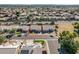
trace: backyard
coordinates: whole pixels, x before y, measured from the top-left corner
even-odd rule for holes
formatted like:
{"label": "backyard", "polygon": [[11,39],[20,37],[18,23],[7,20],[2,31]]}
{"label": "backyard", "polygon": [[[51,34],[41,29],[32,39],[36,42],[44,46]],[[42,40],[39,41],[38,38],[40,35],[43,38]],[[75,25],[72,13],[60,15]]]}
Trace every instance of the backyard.
{"label": "backyard", "polygon": [[62,22],[58,24],[58,34],[64,31],[68,31],[73,32],[74,28],[72,24],[73,23],[64,23]]}

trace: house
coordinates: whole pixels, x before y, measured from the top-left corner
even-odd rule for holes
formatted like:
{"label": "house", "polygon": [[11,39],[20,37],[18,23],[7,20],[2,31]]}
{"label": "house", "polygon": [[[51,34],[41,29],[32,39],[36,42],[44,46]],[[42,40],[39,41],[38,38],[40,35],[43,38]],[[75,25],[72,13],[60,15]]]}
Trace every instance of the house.
{"label": "house", "polygon": [[5,26],[0,26],[1,31],[2,30],[7,29],[7,30],[16,29],[21,29],[25,31],[28,31],[29,30],[29,26],[25,26],[13,25],[8,26],[4,25]]}
{"label": "house", "polygon": [[54,27],[51,25],[43,25],[43,33],[50,33],[54,31]]}
{"label": "house", "polygon": [[31,25],[29,29],[33,32],[36,33],[40,33],[41,31],[41,26],[39,25]]}
{"label": "house", "polygon": [[40,44],[32,44],[23,46],[22,47],[20,51],[20,54],[42,54],[42,45]]}
{"label": "house", "polygon": [[[19,51],[19,47],[21,43],[20,41],[15,41],[15,42],[12,42],[10,41],[10,42],[6,42],[5,44],[2,44],[0,45],[0,54],[18,54]],[[11,43],[10,42],[11,42]]]}

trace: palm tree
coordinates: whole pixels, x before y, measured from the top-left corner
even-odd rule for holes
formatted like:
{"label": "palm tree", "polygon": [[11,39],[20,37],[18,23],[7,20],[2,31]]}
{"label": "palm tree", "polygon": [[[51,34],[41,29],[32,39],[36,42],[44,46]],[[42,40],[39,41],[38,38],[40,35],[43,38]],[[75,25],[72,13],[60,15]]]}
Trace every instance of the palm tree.
{"label": "palm tree", "polygon": [[29,28],[27,34],[31,33],[31,24],[28,24]]}
{"label": "palm tree", "polygon": [[16,24],[20,22],[19,21],[18,17],[20,16],[20,12],[17,12],[16,10],[16,21],[15,22]]}
{"label": "palm tree", "polygon": [[56,36],[57,36],[57,32],[58,32],[56,28],[55,31]]}
{"label": "palm tree", "polygon": [[55,31],[57,37],[58,28],[58,25],[55,25]]}

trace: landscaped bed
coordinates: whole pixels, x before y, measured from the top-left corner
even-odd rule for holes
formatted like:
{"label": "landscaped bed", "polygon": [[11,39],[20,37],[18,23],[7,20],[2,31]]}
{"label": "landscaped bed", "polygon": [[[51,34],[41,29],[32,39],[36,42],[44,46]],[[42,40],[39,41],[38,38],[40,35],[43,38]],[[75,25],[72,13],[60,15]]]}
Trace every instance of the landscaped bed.
{"label": "landscaped bed", "polygon": [[45,40],[39,39],[40,40],[35,40],[32,42],[37,43],[41,43],[43,45],[45,42]]}

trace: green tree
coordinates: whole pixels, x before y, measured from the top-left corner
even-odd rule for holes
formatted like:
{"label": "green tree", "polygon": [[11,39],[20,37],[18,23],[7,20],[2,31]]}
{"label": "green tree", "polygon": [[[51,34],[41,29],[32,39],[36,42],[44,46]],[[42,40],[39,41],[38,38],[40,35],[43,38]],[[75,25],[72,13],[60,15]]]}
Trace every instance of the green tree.
{"label": "green tree", "polygon": [[74,28],[74,32],[77,33],[78,37],[79,35],[79,23],[77,22],[76,22],[73,24]]}
{"label": "green tree", "polygon": [[16,16],[19,17],[20,16],[20,12],[16,12]]}
{"label": "green tree", "polygon": [[27,16],[27,22],[30,22],[31,20],[30,16]]}
{"label": "green tree", "polygon": [[15,13],[16,17],[16,20],[14,22],[15,24],[19,24],[20,22],[18,18],[20,16],[20,12],[16,11],[16,15]]}
{"label": "green tree", "polygon": [[79,46],[78,47],[79,43],[78,41],[77,44],[74,40],[74,39],[76,36],[76,34],[75,33],[71,33],[68,31],[62,31],[64,32],[60,33],[59,41],[61,48],[63,48],[65,52],[65,53],[74,54],[76,53]]}
{"label": "green tree", "polygon": [[54,21],[51,21],[50,25],[54,25],[55,24]]}
{"label": "green tree", "polygon": [[5,40],[6,39],[2,36],[0,36],[0,46]]}
{"label": "green tree", "polygon": [[58,28],[58,25],[56,23],[55,27],[55,31],[57,37]]}
{"label": "green tree", "polygon": [[9,33],[13,33],[14,34],[16,30],[17,29],[13,29],[9,31],[11,32]]}

